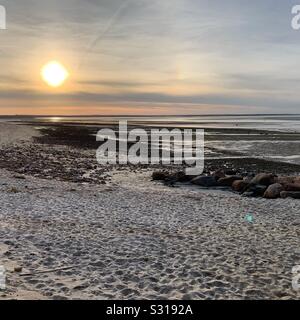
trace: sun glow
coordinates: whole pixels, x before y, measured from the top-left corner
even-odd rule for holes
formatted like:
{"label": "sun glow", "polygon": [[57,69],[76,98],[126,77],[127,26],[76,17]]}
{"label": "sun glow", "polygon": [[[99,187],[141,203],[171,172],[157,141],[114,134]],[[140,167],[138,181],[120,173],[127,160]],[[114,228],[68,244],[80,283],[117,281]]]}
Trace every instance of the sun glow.
{"label": "sun glow", "polygon": [[41,71],[41,75],[44,81],[50,86],[54,87],[58,87],[62,85],[69,76],[69,74],[65,67],[63,65],[56,61],[52,61],[43,66],[43,67]]}

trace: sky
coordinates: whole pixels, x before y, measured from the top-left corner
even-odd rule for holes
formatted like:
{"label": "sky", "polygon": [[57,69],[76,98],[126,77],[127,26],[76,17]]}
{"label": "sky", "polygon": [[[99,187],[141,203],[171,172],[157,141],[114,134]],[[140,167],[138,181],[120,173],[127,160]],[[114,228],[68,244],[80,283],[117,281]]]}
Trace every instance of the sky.
{"label": "sky", "polygon": [[[300,113],[300,31],[293,30],[291,26],[292,15],[291,11],[297,0],[153,0],[0,0],[0,4],[6,8],[7,29],[0,32],[0,114],[78,115],[133,114],[155,115],[162,114],[211,114]],[[41,79],[40,70],[48,61],[57,60],[66,67],[70,75],[66,82],[60,88],[51,88]]]}

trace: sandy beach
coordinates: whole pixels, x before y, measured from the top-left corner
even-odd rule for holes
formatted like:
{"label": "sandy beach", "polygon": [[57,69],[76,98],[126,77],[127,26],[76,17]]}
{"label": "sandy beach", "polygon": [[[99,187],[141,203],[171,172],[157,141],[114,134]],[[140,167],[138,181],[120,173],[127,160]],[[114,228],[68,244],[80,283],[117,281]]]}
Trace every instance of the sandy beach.
{"label": "sandy beach", "polygon": [[[34,174],[23,173],[10,167],[6,168],[2,159],[0,174],[0,260],[7,270],[7,289],[0,292],[0,299],[299,299],[299,293],[292,288],[292,268],[300,262],[299,239],[299,201],[291,199],[268,200],[261,198],[246,198],[229,191],[204,189],[194,186],[169,187],[160,182],[152,181],[151,176],[154,169],[148,168],[128,169],[123,167],[99,169],[101,179],[97,179],[76,181],[62,175],[51,178],[51,172],[43,177],[41,172]],[[18,148],[31,148],[34,160],[34,144],[31,137],[40,134],[30,127],[2,124],[1,129],[2,137],[14,127],[15,137],[1,144],[2,153],[6,150],[19,150]],[[35,144],[39,155],[43,148],[45,159],[56,152],[69,152],[83,162],[93,157],[94,151],[81,150],[67,146]],[[253,215],[253,224],[245,221],[246,214]]]}
{"label": "sandy beach", "polygon": [[[211,307],[211,301],[230,300],[252,300],[300,300],[300,110],[299,105],[300,1],[266,1],[98,0],[40,1],[0,0],[0,302],[8,306],[8,312],[19,310],[20,300],[50,301],[71,300],[96,300],[97,314],[105,318],[184,315],[199,318],[203,313],[202,305],[198,310],[199,300],[209,300],[209,312],[222,309]],[[18,307],[11,308],[11,300],[17,300]],[[78,307],[83,312],[91,308]]]}

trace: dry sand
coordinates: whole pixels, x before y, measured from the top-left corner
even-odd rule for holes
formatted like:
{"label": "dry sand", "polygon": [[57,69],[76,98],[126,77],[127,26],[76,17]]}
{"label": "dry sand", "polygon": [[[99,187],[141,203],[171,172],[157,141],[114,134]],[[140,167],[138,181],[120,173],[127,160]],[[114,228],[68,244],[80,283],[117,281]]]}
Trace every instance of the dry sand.
{"label": "dry sand", "polygon": [[[110,186],[79,185],[63,182],[41,180],[29,177],[24,180],[13,179],[10,173],[0,171],[0,197],[1,201],[0,216],[1,263],[8,268],[7,288],[2,298],[28,298],[147,299],[224,299],[300,298],[291,286],[293,265],[299,264],[299,202],[290,199],[270,201],[262,199],[250,199],[226,192],[183,189],[171,189],[157,183],[150,182],[150,173],[141,173],[133,176],[115,173]],[[23,273],[33,273],[29,277],[13,271],[14,266],[23,266]],[[254,224],[246,223],[244,219],[246,213],[253,213]],[[72,267],[66,270],[39,274],[40,271],[56,269],[62,267]]]}

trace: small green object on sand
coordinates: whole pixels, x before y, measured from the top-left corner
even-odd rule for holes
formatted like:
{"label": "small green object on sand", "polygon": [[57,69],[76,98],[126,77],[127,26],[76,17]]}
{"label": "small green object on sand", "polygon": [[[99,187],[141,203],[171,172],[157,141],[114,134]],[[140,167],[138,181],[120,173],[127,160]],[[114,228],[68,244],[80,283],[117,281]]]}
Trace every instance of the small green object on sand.
{"label": "small green object on sand", "polygon": [[245,221],[251,223],[253,223],[253,216],[251,214],[247,214],[245,217]]}

